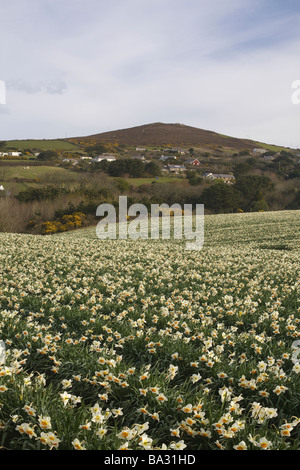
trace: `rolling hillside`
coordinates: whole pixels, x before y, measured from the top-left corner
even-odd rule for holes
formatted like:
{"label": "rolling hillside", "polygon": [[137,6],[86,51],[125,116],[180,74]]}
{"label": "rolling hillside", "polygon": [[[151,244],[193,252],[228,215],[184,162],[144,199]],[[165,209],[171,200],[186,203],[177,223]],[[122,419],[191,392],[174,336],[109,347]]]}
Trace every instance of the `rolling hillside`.
{"label": "rolling hillside", "polygon": [[112,131],[96,134],[84,137],[69,139],[72,142],[87,143],[91,141],[96,141],[104,143],[116,143],[131,146],[151,146],[160,145],[183,146],[218,146],[241,150],[246,149],[252,150],[259,145],[264,145],[250,140],[236,138],[219,134],[215,132],[201,129],[181,124],[152,123],[135,127]]}
{"label": "rolling hillside", "polygon": [[37,151],[50,150],[78,152],[84,150],[86,146],[98,144],[110,145],[122,145],[132,147],[151,147],[160,146],[179,147],[214,148],[221,147],[225,149],[240,150],[252,150],[256,147],[261,147],[272,150],[279,151],[286,148],[275,146],[270,143],[261,143],[250,140],[237,138],[225,135],[215,132],[181,124],[169,124],[157,122],[157,123],[148,124],[85,136],[77,136],[67,139],[31,139],[6,141],[5,150],[20,150],[31,149]]}

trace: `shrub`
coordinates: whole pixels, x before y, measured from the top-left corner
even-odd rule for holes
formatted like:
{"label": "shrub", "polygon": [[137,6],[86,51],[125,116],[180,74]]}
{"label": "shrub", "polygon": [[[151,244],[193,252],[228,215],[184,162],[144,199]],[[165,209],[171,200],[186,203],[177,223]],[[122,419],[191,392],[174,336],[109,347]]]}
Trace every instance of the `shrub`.
{"label": "shrub", "polygon": [[47,221],[42,224],[42,234],[51,234],[59,232],[63,232],[73,230],[79,228],[84,225],[85,219],[85,214],[78,212],[68,215],[63,215],[61,220],[55,221]]}

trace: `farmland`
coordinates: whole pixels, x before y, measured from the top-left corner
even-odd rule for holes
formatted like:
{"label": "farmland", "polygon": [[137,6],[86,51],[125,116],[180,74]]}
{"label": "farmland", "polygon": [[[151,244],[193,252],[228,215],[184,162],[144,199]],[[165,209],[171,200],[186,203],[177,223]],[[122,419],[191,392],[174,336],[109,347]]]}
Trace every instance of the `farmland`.
{"label": "farmland", "polygon": [[51,149],[52,150],[59,150],[64,151],[71,150],[75,151],[80,148],[74,143],[67,140],[56,139],[52,140],[46,139],[37,140],[31,139],[25,140],[12,140],[7,143],[7,149],[17,149],[21,151],[28,149],[33,149],[42,151]]}
{"label": "farmland", "polygon": [[300,449],[300,367],[296,346],[300,335],[299,271],[300,226],[300,211],[209,215],[205,217],[205,243],[202,251],[184,251],[184,240],[98,240],[95,227],[47,236],[0,233],[0,258],[2,278],[0,288],[0,339],[4,341],[6,350],[0,369],[0,445],[10,450],[67,449],[110,450],[124,449],[249,450],[283,450]]}

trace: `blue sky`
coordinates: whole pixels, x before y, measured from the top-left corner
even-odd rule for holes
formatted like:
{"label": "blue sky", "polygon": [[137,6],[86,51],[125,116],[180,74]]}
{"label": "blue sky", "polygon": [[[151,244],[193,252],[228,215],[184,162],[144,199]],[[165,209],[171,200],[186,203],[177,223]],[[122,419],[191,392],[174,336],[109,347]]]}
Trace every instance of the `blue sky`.
{"label": "blue sky", "polygon": [[0,105],[0,139],[69,137],[90,134],[155,122],[177,122],[230,135],[300,148],[300,105],[293,104],[291,100],[293,82],[300,79],[300,34],[299,30],[300,6],[297,1],[260,0],[109,0],[15,0],[0,3],[1,26],[0,31],[0,79],[6,83],[6,105]]}

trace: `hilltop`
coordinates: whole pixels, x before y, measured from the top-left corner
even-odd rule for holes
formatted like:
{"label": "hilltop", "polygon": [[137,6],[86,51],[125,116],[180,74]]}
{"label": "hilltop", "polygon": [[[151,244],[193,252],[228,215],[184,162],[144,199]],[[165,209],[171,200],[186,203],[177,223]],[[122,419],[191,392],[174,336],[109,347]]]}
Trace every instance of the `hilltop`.
{"label": "hilltop", "polygon": [[159,145],[209,147],[216,146],[241,150],[244,149],[253,150],[258,144],[258,142],[223,135],[209,130],[205,130],[182,124],[168,124],[158,122],[129,128],[105,132],[83,137],[69,139],[70,142],[79,142],[83,144],[88,142],[115,143],[130,146],[152,146]]}

